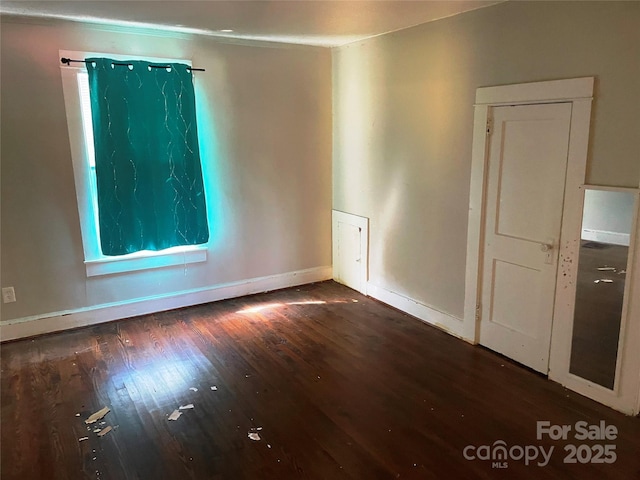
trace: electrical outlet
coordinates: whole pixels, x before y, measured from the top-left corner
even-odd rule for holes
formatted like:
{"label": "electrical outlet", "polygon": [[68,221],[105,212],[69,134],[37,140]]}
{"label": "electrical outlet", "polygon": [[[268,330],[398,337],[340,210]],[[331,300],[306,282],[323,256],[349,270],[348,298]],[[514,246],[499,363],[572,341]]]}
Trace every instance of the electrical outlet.
{"label": "electrical outlet", "polygon": [[2,295],[3,303],[9,303],[16,302],[16,299],[14,287],[4,287],[6,288],[2,288]]}

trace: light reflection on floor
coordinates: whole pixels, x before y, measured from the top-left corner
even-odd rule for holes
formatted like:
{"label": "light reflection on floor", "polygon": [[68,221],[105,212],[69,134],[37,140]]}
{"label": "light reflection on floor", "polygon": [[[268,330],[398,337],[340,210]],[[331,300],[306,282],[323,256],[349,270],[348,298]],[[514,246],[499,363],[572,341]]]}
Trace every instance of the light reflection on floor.
{"label": "light reflection on floor", "polygon": [[167,400],[173,401],[176,396],[187,395],[190,389],[196,384],[199,377],[199,372],[193,368],[193,363],[180,359],[176,360],[165,358],[161,358],[140,366],[136,365],[132,369],[128,369],[112,377],[111,381],[116,387],[120,386],[125,388],[132,399],[146,400],[153,399],[161,405]]}
{"label": "light reflection on floor", "polygon": [[[260,312],[264,310],[268,310],[280,308],[284,306],[297,305],[320,305],[330,303],[350,303],[345,300],[337,300],[332,302],[320,301],[302,301],[282,303],[275,303],[261,304],[243,309],[234,313],[245,314],[256,313]],[[355,304],[358,300],[352,300]]]}

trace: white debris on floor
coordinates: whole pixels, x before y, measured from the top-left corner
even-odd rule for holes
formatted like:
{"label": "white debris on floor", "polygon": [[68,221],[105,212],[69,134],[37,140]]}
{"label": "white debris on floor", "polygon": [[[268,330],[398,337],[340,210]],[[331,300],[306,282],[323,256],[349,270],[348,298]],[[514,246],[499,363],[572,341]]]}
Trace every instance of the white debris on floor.
{"label": "white debris on floor", "polygon": [[198,390],[198,389],[194,387],[191,387],[188,389],[194,392],[197,392]]}
{"label": "white debris on floor", "polygon": [[593,282],[595,283],[613,283],[613,280],[609,279],[598,279]]}
{"label": "white debris on floor", "polygon": [[99,420],[101,419],[110,412],[109,408],[105,406],[100,410],[96,412],[90,416],[85,420],[85,423],[88,424],[94,423]]}
{"label": "white debris on floor", "polygon": [[186,405],[181,405],[179,408],[179,410],[183,410],[192,409],[194,408],[194,405],[192,404],[188,404]]}
{"label": "white debris on floor", "polygon": [[616,268],[614,267],[605,266],[603,267],[598,267],[597,270],[600,271],[611,271],[615,272],[616,270]]}
{"label": "white debris on floor", "polygon": [[210,388],[212,391],[216,391],[218,390],[217,386],[213,385],[215,386],[211,386]]}
{"label": "white debris on floor", "polygon": [[251,427],[248,433],[248,437],[252,440],[257,441],[261,440],[260,434],[258,432],[262,431],[263,427],[259,426],[261,427]]}
{"label": "white debris on floor", "polygon": [[[106,425],[107,421],[100,421],[97,425],[93,425],[93,429],[91,426],[87,426],[87,431],[97,434],[98,437],[101,437],[114,430],[119,427],[116,425],[115,427],[109,426],[102,428],[102,426]],[[85,420],[85,424],[89,425],[94,424],[103,418],[111,411],[110,408],[106,406],[91,415]],[[90,436],[85,436],[78,439],[78,442],[82,442],[90,439]],[[79,412],[76,417],[80,416]]]}
{"label": "white debris on floor", "polygon": [[168,417],[169,422],[170,421],[174,421],[178,419],[182,414],[182,412],[178,410],[174,410]]}

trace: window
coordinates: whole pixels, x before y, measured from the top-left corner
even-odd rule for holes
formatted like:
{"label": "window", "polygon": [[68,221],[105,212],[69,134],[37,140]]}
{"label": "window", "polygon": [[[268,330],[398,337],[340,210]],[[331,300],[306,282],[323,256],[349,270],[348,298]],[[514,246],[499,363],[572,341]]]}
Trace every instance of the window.
{"label": "window", "polygon": [[[117,211],[108,211],[111,206],[103,192],[99,206],[99,179],[96,175],[96,157],[93,134],[94,124],[103,129],[110,128],[112,111],[106,105],[107,120],[102,127],[94,112],[100,111],[100,105],[93,104],[89,88],[90,68],[96,68],[100,58],[86,66],[82,62],[61,67],[79,210],[87,275],[90,276],[205,261],[207,249],[205,244],[209,236],[206,215],[206,201],[200,168],[197,139],[185,148],[195,150],[194,161],[197,161],[196,177],[178,177],[180,165],[164,162],[165,171],[159,173],[160,178],[171,187],[169,193],[165,192],[158,201],[152,192],[162,190],[163,186],[143,185],[147,199],[137,190],[130,199],[148,216],[159,219],[163,225],[152,224],[147,231],[140,228],[133,233],[143,239],[135,245],[130,239],[119,243],[123,232],[113,230],[114,224],[119,229],[119,221],[131,213],[116,194]],[[104,57],[117,61],[128,60],[113,66],[110,62],[105,64],[117,75],[115,68],[132,69],[131,57],[60,51],[61,56],[77,59]],[[156,161],[158,146],[164,150],[175,149],[174,138],[186,143],[185,135],[195,135],[195,123],[192,132],[170,132],[169,140],[156,142],[155,132],[151,132],[152,146],[157,149],[149,155]],[[182,100],[180,88],[162,90],[163,102],[172,95],[178,103]],[[119,149],[125,141],[117,137],[107,140],[107,147]],[[185,223],[183,219],[189,209],[197,216],[198,222]],[[172,60],[147,57],[143,60],[158,64],[176,63]],[[168,238],[155,235],[162,227],[170,229]],[[134,216],[128,216],[128,225],[135,221],[137,228],[140,221]],[[182,199],[185,194],[184,204],[171,204],[175,198]],[[149,68],[146,63],[135,64],[137,68]],[[106,170],[102,163],[104,181],[104,170],[111,175],[112,164]],[[104,148],[105,140],[104,135],[97,144]],[[105,216],[115,218],[116,222],[105,222]],[[156,168],[156,164],[147,162],[145,168]],[[152,122],[145,118],[144,125],[150,127]],[[175,158],[183,158],[178,150]],[[114,156],[108,150],[106,158]]]}

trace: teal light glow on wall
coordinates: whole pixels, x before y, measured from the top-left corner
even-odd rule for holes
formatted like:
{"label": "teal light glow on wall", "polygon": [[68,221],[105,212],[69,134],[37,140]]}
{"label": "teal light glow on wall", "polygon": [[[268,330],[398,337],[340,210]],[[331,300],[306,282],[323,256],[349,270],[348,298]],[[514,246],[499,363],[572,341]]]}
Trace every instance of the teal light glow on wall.
{"label": "teal light glow on wall", "polygon": [[210,100],[209,92],[206,86],[207,82],[197,76],[202,74],[195,74],[194,79],[200,154],[205,193],[207,200],[207,217],[210,235],[208,245],[212,247],[220,243],[225,233],[224,208],[224,201],[222,185],[224,168],[221,159],[222,151],[219,141],[219,135],[215,115],[215,103]]}

